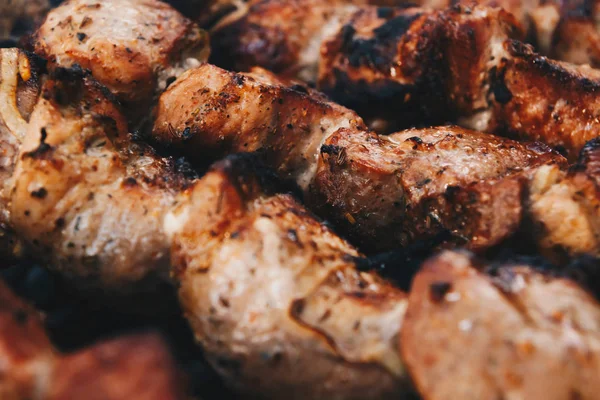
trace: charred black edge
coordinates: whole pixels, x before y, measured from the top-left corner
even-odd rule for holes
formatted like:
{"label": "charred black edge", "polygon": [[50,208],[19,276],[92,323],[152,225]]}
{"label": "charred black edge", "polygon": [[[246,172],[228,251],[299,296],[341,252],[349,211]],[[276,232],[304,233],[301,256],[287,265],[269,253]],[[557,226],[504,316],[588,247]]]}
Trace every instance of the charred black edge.
{"label": "charred black edge", "polygon": [[512,277],[511,273],[514,268],[525,267],[550,279],[566,279],[578,285],[584,290],[594,297],[598,301],[600,301],[600,259],[593,256],[581,256],[572,259],[566,264],[558,265],[538,254],[531,255],[514,253],[511,249],[507,248],[490,259],[487,257],[477,257],[472,254],[467,252],[474,267],[486,275],[494,279],[497,286],[501,289],[504,287],[510,287],[510,282],[505,282],[506,279]]}
{"label": "charred black edge", "polygon": [[258,186],[258,190],[266,195],[271,195],[279,193],[292,193],[297,199],[302,199],[302,192],[298,186],[292,181],[281,179],[274,170],[268,167],[265,163],[260,153],[234,153],[215,163],[210,167],[209,171],[219,171],[225,173],[241,195],[245,198],[253,195],[247,191]]}
{"label": "charred black edge", "polygon": [[596,93],[600,91],[600,82],[589,79],[570,72],[559,62],[551,60],[546,57],[542,56],[534,51],[533,47],[520,41],[511,39],[507,41],[506,46],[508,52],[516,59],[509,62],[519,65],[519,61],[523,61],[529,65],[537,69],[541,74],[541,76],[548,76],[554,79],[562,85],[570,84],[569,88],[577,88],[577,91],[582,92]]}
{"label": "charred black edge", "polygon": [[586,170],[589,162],[595,157],[595,154],[599,154],[596,157],[600,158],[600,137],[589,140],[584,146],[580,152],[578,160],[570,169],[571,172],[580,172]]}
{"label": "charred black edge", "polygon": [[409,246],[388,252],[377,254],[367,257],[353,257],[353,261],[359,271],[375,271],[383,277],[389,279],[398,287],[403,290],[408,291],[410,288],[412,280],[415,275],[420,269],[424,261],[430,257],[438,246],[451,239],[451,232],[447,231],[442,231],[432,238],[416,242]]}
{"label": "charred black edge", "polygon": [[93,89],[98,90],[106,99],[120,108],[121,108],[121,104],[117,97],[105,86],[96,80],[92,75],[91,71],[87,69],[83,69],[79,64],[75,64],[70,67],[56,67],[50,68],[49,77],[52,79],[68,85],[87,85]]}

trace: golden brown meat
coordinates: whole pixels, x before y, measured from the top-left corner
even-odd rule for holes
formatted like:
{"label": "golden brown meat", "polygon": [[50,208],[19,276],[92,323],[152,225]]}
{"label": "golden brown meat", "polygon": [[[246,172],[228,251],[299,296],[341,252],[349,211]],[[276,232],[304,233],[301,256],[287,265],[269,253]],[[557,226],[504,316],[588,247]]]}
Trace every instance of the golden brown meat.
{"label": "golden brown meat", "polygon": [[45,21],[32,38],[35,52],[50,60],[52,66],[72,68],[76,65],[85,70],[89,69],[97,80],[106,86],[134,112],[144,115],[149,113],[150,101],[155,93],[165,88],[168,83],[185,69],[196,66],[208,56],[208,44],[206,35],[193,23],[168,5],[157,0],[110,0],[101,2],[94,0],[69,0],[49,13]]}
{"label": "golden brown meat", "polygon": [[4,400],[62,400],[79,398],[110,400],[154,399],[167,400],[184,399],[184,392],[176,366],[162,340],[157,336],[149,334],[126,337],[104,342],[70,355],[61,355],[54,350],[44,330],[41,319],[34,310],[14,295],[6,285],[0,281],[0,397]]}
{"label": "golden brown meat", "polygon": [[405,294],[371,273],[359,272],[355,264],[360,257],[356,250],[321,224],[289,195],[273,194],[272,178],[258,167],[255,159],[239,154],[217,164],[198,182],[180,197],[178,206],[165,218],[165,226],[173,241],[172,255],[176,278],[180,283],[180,301],[208,359],[233,388],[262,398],[325,399],[374,399],[403,398],[409,391],[402,364],[395,347],[405,307]]}
{"label": "golden brown meat", "polygon": [[[442,230],[450,230],[456,234],[457,240],[471,242],[472,248],[483,248],[496,244],[514,231],[522,215],[521,197],[530,170],[545,164],[564,165],[564,160],[542,145],[523,145],[513,141],[454,127],[407,131],[384,137],[369,132],[356,114],[296,85],[289,88],[278,84],[271,75],[230,73],[208,64],[185,74],[161,96],[154,131],[156,138],[179,148],[198,160],[218,157],[227,153],[260,150],[269,162],[285,177],[295,180],[306,192],[309,205],[340,224],[360,243],[370,248],[387,249],[431,236]],[[508,179],[495,185],[484,185],[481,181]],[[496,194],[506,184],[508,196]],[[503,203],[502,212],[495,211]]]}
{"label": "golden brown meat", "polygon": [[403,357],[413,380],[422,397],[427,400],[520,398],[525,399],[597,399],[600,384],[597,377],[600,372],[600,306],[594,298],[573,281],[551,277],[537,271],[526,264],[508,265],[493,269],[493,276],[482,273],[480,265],[465,253],[445,252],[426,263],[413,282],[400,342]]}
{"label": "golden brown meat", "polygon": [[63,77],[46,81],[41,90],[41,95],[31,114],[28,124],[18,115],[13,118],[18,127],[5,133],[5,138],[13,137],[13,144],[18,145],[15,170],[7,163],[3,206],[10,225],[28,247],[28,253],[47,263],[75,282],[76,288],[87,296],[97,294],[112,300],[114,294],[155,293],[167,283],[169,272],[169,244],[162,230],[162,217],[173,204],[176,195],[187,183],[187,179],[176,170],[173,160],[156,156],[151,149],[128,133],[125,119],[110,97],[110,93],[91,78],[63,71]]}

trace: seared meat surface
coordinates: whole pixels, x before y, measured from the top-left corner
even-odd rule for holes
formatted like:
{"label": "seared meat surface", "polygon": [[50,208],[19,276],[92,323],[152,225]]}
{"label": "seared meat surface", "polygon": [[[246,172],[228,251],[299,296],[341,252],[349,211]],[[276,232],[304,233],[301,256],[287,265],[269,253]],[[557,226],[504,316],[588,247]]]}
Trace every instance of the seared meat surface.
{"label": "seared meat surface", "polygon": [[5,284],[0,281],[0,366],[0,398],[8,400],[42,399],[52,400],[82,398],[104,400],[153,399],[169,400],[184,399],[184,393],[179,374],[166,346],[158,336],[148,334],[125,337],[98,344],[70,355],[62,355],[54,350],[44,330],[43,323],[37,312],[13,294]]}
{"label": "seared meat surface", "polygon": [[[347,13],[348,5],[322,4],[324,11],[311,5],[311,0],[284,2],[280,0],[265,0],[252,5],[244,16],[219,26],[215,34],[215,61],[233,60],[232,68],[244,70],[253,65],[260,65],[313,82],[334,100],[352,108],[370,122],[383,119],[386,123],[380,126],[384,132],[394,128],[453,120],[468,128],[537,140],[564,151],[573,161],[586,141],[597,136],[599,111],[596,101],[598,73],[586,66],[576,66],[546,59],[515,39],[523,38],[518,22],[509,14],[496,8],[458,6],[442,11],[418,8],[381,8],[366,6],[354,6],[355,11]],[[302,30],[302,25],[315,21],[322,29]],[[295,15],[283,23],[270,15]]]}
{"label": "seared meat surface", "polygon": [[181,196],[178,206],[165,218],[165,226],[173,241],[172,257],[182,306],[209,360],[231,385],[246,393],[266,398],[323,399],[374,399],[401,398],[409,392],[401,361],[395,347],[405,310],[405,294],[372,273],[358,272],[356,264],[361,258],[357,251],[322,225],[289,195],[274,193],[273,178],[260,168],[255,159],[237,155],[229,157],[216,165],[199,181]]}
{"label": "seared meat surface", "polygon": [[[39,98],[26,122],[22,113],[9,104],[4,103],[2,138],[4,144],[2,206],[3,220],[26,244],[28,254],[49,264],[75,282],[77,289],[88,296],[95,293],[109,300],[114,294],[155,293],[169,280],[169,244],[162,230],[162,217],[173,204],[177,193],[187,185],[188,179],[180,172],[172,159],[158,157],[150,147],[137,141],[128,133],[126,120],[106,89],[88,76],[64,70],[42,84]],[[17,82],[19,70],[10,67],[11,63],[23,63],[28,60],[14,50],[2,50],[3,85]]]}
{"label": "seared meat surface", "polygon": [[[161,96],[154,131],[156,138],[179,148],[198,160],[228,153],[260,150],[268,161],[285,177],[295,180],[305,191],[309,205],[335,221],[358,242],[370,249],[390,249],[432,236],[445,229],[454,232],[458,240],[469,242],[473,248],[484,248],[498,243],[514,231],[523,214],[521,197],[526,191],[525,186],[531,171],[544,164],[564,166],[564,159],[544,146],[537,144],[524,145],[511,140],[454,127],[410,130],[385,137],[369,132],[356,114],[298,86],[287,87],[274,81],[271,75],[264,77],[256,71],[252,74],[233,74],[207,64],[184,75]],[[496,185],[483,185],[484,180],[504,180]]]}
{"label": "seared meat surface", "polygon": [[186,69],[195,66],[207,57],[208,47],[206,35],[193,23],[168,5],[157,0],[112,0],[99,2],[95,0],[69,0],[49,13],[45,21],[32,38],[34,51],[50,61],[51,66],[88,69],[97,80],[109,88],[121,101],[130,106],[130,112],[147,115],[153,95],[164,88],[169,81]]}
{"label": "seared meat surface", "polygon": [[[597,377],[600,372],[600,306],[598,301],[573,281],[550,276],[522,263],[486,268],[465,253],[445,252],[426,263],[414,279],[409,298],[409,303],[400,339],[400,346],[411,377],[423,398],[431,400],[452,399],[542,398],[547,399],[596,399],[600,389]],[[492,275],[483,273],[481,268],[488,269]]]}

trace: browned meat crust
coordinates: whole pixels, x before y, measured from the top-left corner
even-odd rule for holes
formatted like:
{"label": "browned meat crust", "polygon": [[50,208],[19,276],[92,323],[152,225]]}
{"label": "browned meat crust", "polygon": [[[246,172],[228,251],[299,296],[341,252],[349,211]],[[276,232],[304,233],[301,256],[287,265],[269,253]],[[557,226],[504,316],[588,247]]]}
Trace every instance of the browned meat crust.
{"label": "browned meat crust", "polygon": [[[431,236],[443,230],[454,232],[457,242],[469,242],[473,248],[485,248],[498,243],[513,232],[523,214],[521,198],[531,170],[545,164],[564,165],[564,159],[542,145],[523,145],[513,141],[455,127],[405,131],[384,138],[366,130],[356,114],[296,86],[290,88],[277,84],[270,75],[230,73],[208,64],[183,76],[161,96],[154,131],[156,139],[175,145],[196,159],[215,158],[227,153],[260,150],[271,165],[286,177],[296,180],[306,192],[309,205],[335,221],[359,243],[370,249],[389,249]],[[480,182],[509,177],[510,181],[486,185]],[[497,196],[503,184],[510,188],[509,195]],[[502,204],[502,212],[493,211]]]}
{"label": "browned meat crust", "polygon": [[152,399],[168,400],[183,399],[184,395],[179,373],[163,341],[155,335],[139,335],[121,338],[98,344],[70,355],[60,355],[52,347],[44,330],[41,319],[34,310],[18,298],[0,280],[0,375],[0,398],[8,400],[43,399],[54,400],[62,400],[78,398],[110,400]]}
{"label": "browned meat crust", "polygon": [[[13,252],[12,234],[24,242],[27,254],[49,264],[75,283],[77,290],[89,297],[99,296],[106,301],[116,301],[120,295],[136,295],[133,302],[143,303],[141,294],[155,294],[169,286],[169,244],[162,228],[162,217],[174,203],[176,194],[188,184],[189,179],[180,172],[172,159],[157,156],[152,149],[128,133],[126,120],[108,90],[80,71],[57,70],[54,77],[43,82],[39,99],[36,91],[29,93],[18,85],[37,85],[44,79],[31,77],[29,82],[23,82],[23,75],[32,74],[31,68],[21,67],[30,60],[13,48],[1,51],[2,71],[1,92],[5,100],[0,111],[3,123],[0,132],[3,148],[1,173],[3,178],[0,207],[4,232],[3,247]],[[15,93],[21,96],[20,106],[15,104]]]}
{"label": "browned meat crust", "polygon": [[574,282],[547,276],[524,264],[508,265],[494,269],[494,277],[481,272],[482,266],[463,253],[445,252],[426,263],[414,280],[409,298],[409,303],[400,341],[401,350],[411,376],[421,395],[427,400],[458,399],[493,399],[510,397],[556,399],[595,399],[600,389],[597,377],[600,372],[600,308],[598,302]]}
{"label": "browned meat crust", "polygon": [[[253,64],[264,65],[280,72],[290,73],[317,83],[317,87],[335,100],[354,109],[369,121],[384,119],[383,130],[423,123],[445,122],[454,119],[461,125],[478,130],[539,140],[564,151],[573,161],[586,141],[596,137],[599,128],[596,96],[599,73],[585,66],[576,66],[546,59],[512,38],[520,38],[518,23],[510,14],[495,8],[458,6],[442,11],[414,8],[380,8],[365,6],[355,7],[356,11],[343,17],[333,17],[347,6],[323,4],[328,13],[318,11],[313,7],[303,7],[303,0],[283,4],[282,0],[265,0],[252,7],[247,14],[218,28],[215,54],[243,55],[232,59],[236,69],[245,69]],[[287,9],[293,9],[295,23],[286,23],[267,16],[293,13]],[[300,27],[304,21],[312,21],[319,17],[318,25],[323,29],[303,31]],[[264,49],[276,49],[279,58]]]}
{"label": "browned meat crust", "polygon": [[469,131],[454,127],[441,127],[432,129],[409,130],[386,136],[378,136],[373,133],[356,133],[340,130],[329,137],[321,148],[317,173],[310,193],[315,197],[308,202],[369,249],[389,249],[433,237],[448,230],[459,237],[455,239],[473,249],[485,249],[497,244],[515,232],[526,212],[522,200],[527,193],[528,175],[540,165],[563,165],[563,160],[546,147],[535,144],[524,145],[486,134]]}
{"label": "browned meat crust", "polygon": [[577,67],[548,59],[533,52],[530,47],[514,41],[508,41],[504,43],[506,55],[497,66],[490,71],[490,83],[493,95],[490,100],[489,119],[481,126],[487,131],[504,132],[518,137],[542,141],[567,153],[573,161],[586,142],[598,136],[600,109],[600,72],[586,67]]}
{"label": "browned meat crust", "polygon": [[356,250],[321,224],[289,195],[272,194],[272,179],[257,167],[257,160],[243,155],[230,157],[216,165],[180,198],[179,204],[165,220],[165,225],[173,240],[173,261],[180,288],[180,299],[192,326],[210,361],[232,386],[247,394],[268,398],[319,399],[372,399],[403,398],[409,391],[395,345],[405,308],[405,294],[371,273],[359,272],[355,264],[360,257]]}
{"label": "browned meat crust", "polygon": [[51,61],[51,65],[70,68],[75,66],[90,70],[95,78],[107,87],[134,112],[147,114],[150,100],[157,91],[164,89],[167,83],[184,70],[204,60],[207,55],[208,45],[206,35],[192,22],[165,3],[155,0],[111,0],[99,2],[95,0],[69,0],[49,13],[44,23],[35,34],[32,40],[35,52]]}

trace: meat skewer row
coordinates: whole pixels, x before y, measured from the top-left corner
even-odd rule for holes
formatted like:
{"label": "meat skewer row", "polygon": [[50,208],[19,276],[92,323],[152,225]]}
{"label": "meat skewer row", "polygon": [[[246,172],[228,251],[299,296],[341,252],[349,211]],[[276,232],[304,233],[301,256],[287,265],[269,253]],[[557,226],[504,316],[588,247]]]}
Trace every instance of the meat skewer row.
{"label": "meat skewer row", "polygon": [[[358,272],[358,252],[318,222],[288,195],[274,195],[265,172],[255,171],[256,164],[241,157],[218,165],[200,181],[173,171],[168,159],[160,158],[126,134],[124,117],[97,83],[87,76],[69,76],[65,81],[51,75],[45,82],[24,132],[10,181],[9,199],[3,205],[9,209],[9,222],[37,256],[68,278],[86,295],[132,295],[134,300],[144,293],[157,294],[162,282],[169,282],[168,273],[181,288],[180,295],[186,314],[212,363],[241,390],[273,396],[287,388],[299,398],[385,398],[410,391],[395,344],[405,308],[405,294],[371,273]],[[251,267],[245,281],[239,275],[224,286],[218,283],[239,265]],[[213,261],[216,266],[202,276],[217,280],[212,284],[191,271],[202,264],[208,269]],[[270,282],[267,293],[253,290],[261,282]],[[19,52],[15,50],[1,50],[2,57]],[[267,308],[271,311],[262,317],[254,314]],[[236,315],[222,314],[226,308]],[[273,257],[278,251],[282,258]]]}
{"label": "meat skewer row", "polygon": [[[321,225],[288,195],[272,194],[270,178],[252,162],[234,158],[216,166],[201,180],[189,181],[173,195],[165,186],[144,185],[134,186],[154,200],[163,193],[177,198],[163,215],[164,226],[158,228],[170,244],[174,277],[180,287],[180,298],[187,315],[212,364],[241,391],[275,399],[287,390],[299,398],[386,398],[408,394],[407,380],[396,345],[406,305],[406,295],[371,273],[359,272],[357,266],[362,258],[352,247]],[[123,184],[126,163],[116,163],[112,155],[132,144],[130,138],[122,133],[118,110],[90,78],[85,76],[65,81],[53,78],[44,83],[41,97],[30,116],[14,175],[19,178],[16,192],[24,196],[31,193],[20,189],[23,185],[40,193],[29,177],[35,177],[38,184],[42,182],[38,165],[43,165],[50,175],[59,164],[86,171],[86,183],[76,180],[86,192],[92,187],[102,195],[106,184],[120,201],[97,220],[105,221],[125,203],[132,183]],[[117,186],[94,178],[94,168],[84,168],[88,163],[102,167],[97,158],[111,160],[111,176],[102,168],[104,179],[116,178]],[[24,219],[15,224],[19,233],[31,234],[44,219],[37,215],[30,220]],[[50,179],[44,181],[51,183],[42,199],[50,200],[65,187]],[[61,236],[54,235],[47,239],[48,253],[60,253]],[[78,185],[66,191],[78,202]],[[93,233],[93,225],[79,225],[82,233]],[[88,146],[99,138],[107,142],[101,146]],[[114,245],[119,251],[128,248],[118,240]],[[132,163],[140,154],[136,151],[128,155]],[[45,139],[38,121],[44,121]],[[74,213],[88,209],[74,206]],[[79,271],[90,271],[83,264]],[[16,213],[12,208],[11,222]],[[68,176],[65,185],[72,181]]]}
{"label": "meat skewer row", "polygon": [[95,0],[71,0],[50,11],[44,22],[31,38],[31,46],[35,53],[50,61],[49,67],[78,68],[90,70],[95,79],[107,87],[124,105],[130,121],[148,116],[155,95],[165,88],[180,73],[206,59],[209,51],[208,39],[204,31],[167,4],[157,0],[112,0],[99,2]]}
{"label": "meat skewer row", "polygon": [[[576,66],[546,59],[513,38],[521,38],[517,23],[511,15],[499,9],[480,7],[454,7],[444,11],[435,11],[419,8],[382,8],[378,7],[317,4],[317,0],[297,0],[290,2],[266,0],[254,4],[243,17],[222,25],[213,35],[214,61],[221,65],[243,70],[256,65],[295,76],[316,83],[318,88],[337,101],[352,108],[369,120],[385,120],[390,126],[380,128],[387,131],[428,121],[432,123],[453,120],[468,128],[541,141],[553,147],[561,148],[573,160],[587,141],[597,137],[600,130],[598,96],[599,72],[584,66]],[[304,30],[305,24],[314,24],[316,28]],[[295,15],[293,19],[282,20],[287,15]]]}
{"label": "meat skewer row", "polygon": [[231,73],[207,64],[183,75],[160,98],[154,130],[155,138],[185,151],[190,157],[201,160],[233,152],[258,151],[285,177],[296,181],[304,191],[308,205],[333,221],[369,250],[392,249],[431,237],[443,231],[454,232],[456,242],[466,242],[471,248],[481,250],[497,244],[514,233],[527,213],[525,199],[530,176],[542,165],[556,165],[559,171],[566,161],[541,144],[525,144],[455,127],[446,127],[408,130],[387,136],[379,136],[367,130],[362,121],[356,114],[300,86],[287,87],[263,70],[248,74]]}
{"label": "meat skewer row", "polygon": [[600,308],[597,300],[571,280],[552,276],[521,262],[497,266],[483,264],[467,254],[458,252],[444,252],[426,263],[414,279],[409,298],[409,303],[399,343],[410,374],[423,398],[428,400],[520,398],[527,399],[540,398],[553,400],[597,398],[600,387],[597,377],[600,369]]}
{"label": "meat skewer row", "polygon": [[528,33],[528,39],[536,48],[541,53],[552,58],[577,64],[588,64],[596,68],[600,67],[600,32],[595,24],[600,16],[600,3],[596,0],[587,1],[575,0],[528,0],[524,1],[514,0],[432,0],[404,1],[400,0],[395,4],[410,3],[426,8],[441,9],[453,6],[457,3],[467,5],[478,4],[493,7],[500,7],[512,14],[521,25],[524,31]]}
{"label": "meat skewer row", "polygon": [[133,335],[100,343],[71,354],[59,354],[52,346],[47,336],[40,318],[34,310],[15,295],[4,283],[0,281],[0,397],[6,400],[61,400],[82,398],[104,400],[152,399],[160,400],[183,400],[185,396],[180,374],[166,346],[158,336],[153,334]]}
{"label": "meat skewer row", "polygon": [[[217,165],[187,195],[186,200],[167,217],[165,224],[173,239],[173,259],[180,285],[180,298],[197,335],[217,369],[241,390],[267,398],[397,398],[402,392],[389,391],[388,378],[372,381],[375,365],[394,371],[394,356],[398,348],[423,399],[502,398],[518,392],[524,398],[562,399],[575,392],[582,399],[596,398],[600,348],[600,304],[574,281],[544,274],[523,263],[496,269],[485,268],[463,253],[446,252],[428,262],[415,279],[409,298],[408,313],[404,318],[404,296],[370,274],[358,274],[350,260],[356,252],[316,222],[286,195],[269,195],[267,179],[242,159],[231,158]],[[387,347],[387,340],[399,327],[391,321],[400,314],[403,320],[397,349]],[[352,363],[323,374],[322,368],[329,368],[326,354]],[[313,384],[325,375],[329,378],[324,386]],[[363,361],[376,362],[368,367]]]}

